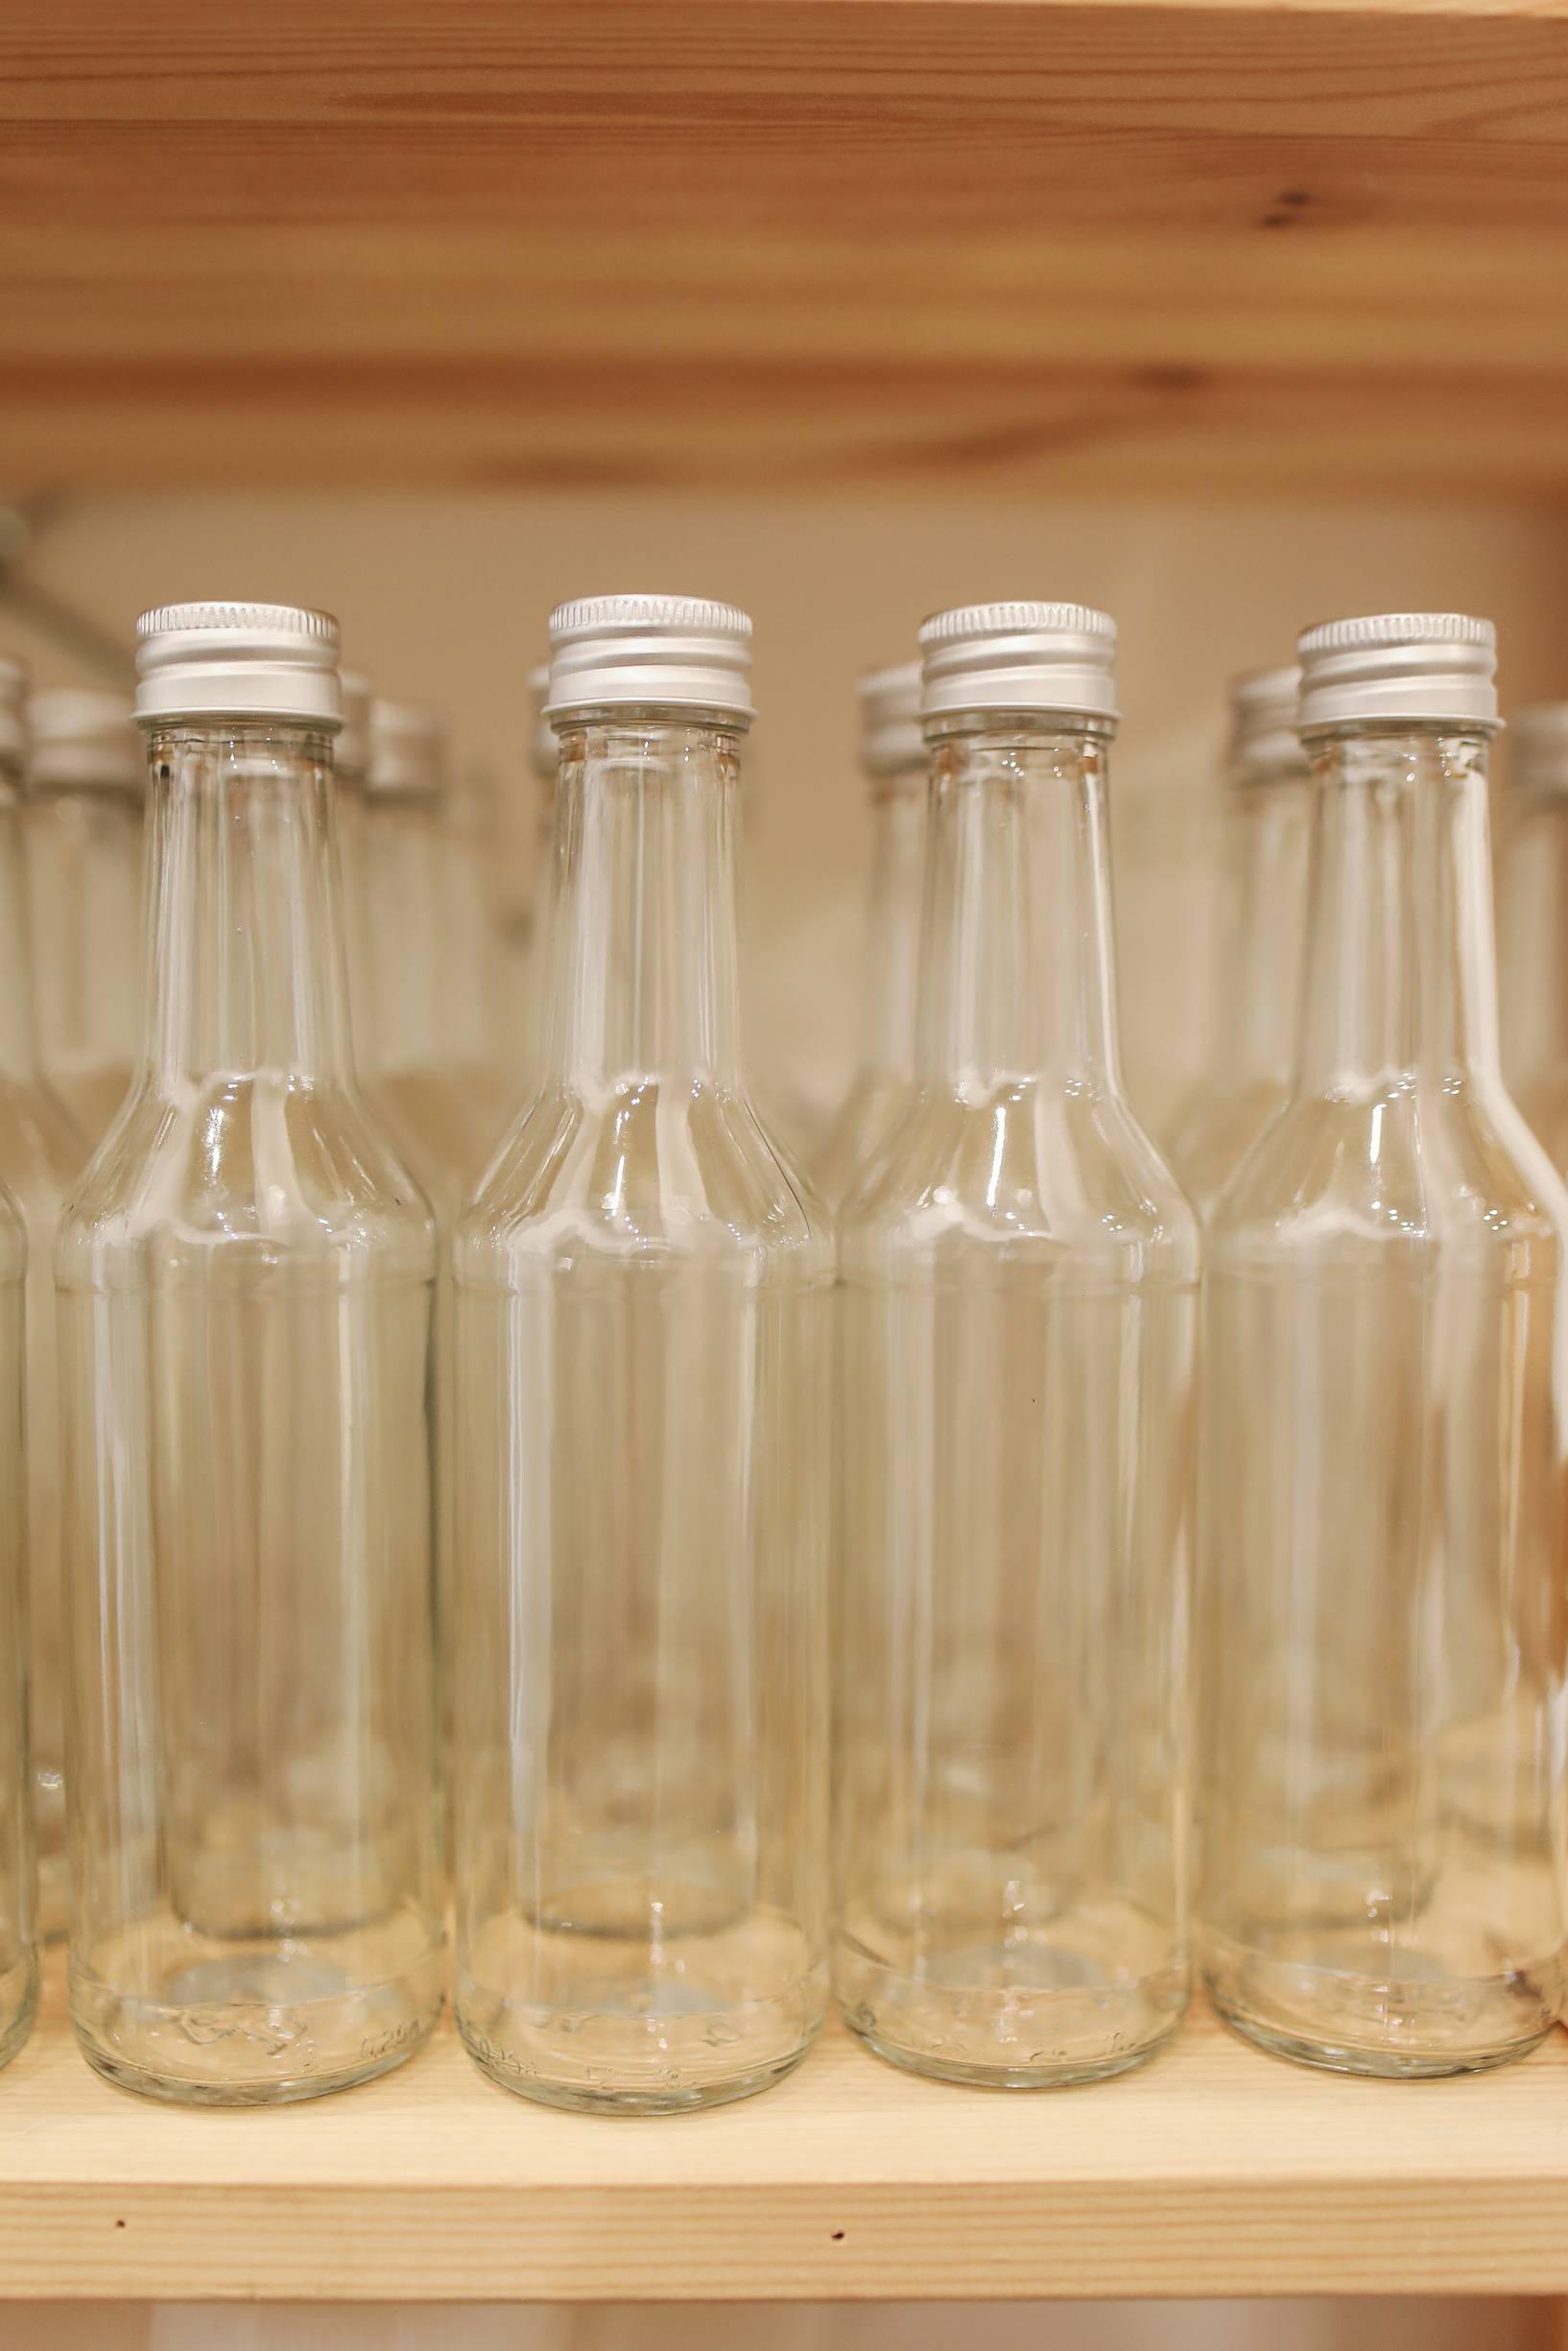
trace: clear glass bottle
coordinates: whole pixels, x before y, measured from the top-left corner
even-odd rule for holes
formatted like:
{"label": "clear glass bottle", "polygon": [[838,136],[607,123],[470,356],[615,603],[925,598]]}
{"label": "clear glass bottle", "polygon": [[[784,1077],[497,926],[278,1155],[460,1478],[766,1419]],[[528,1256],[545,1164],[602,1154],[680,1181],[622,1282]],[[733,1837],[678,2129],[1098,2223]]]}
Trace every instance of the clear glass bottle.
{"label": "clear glass bottle", "polygon": [[1497,889],[1499,984],[1504,1076],[1513,1099],[1560,1174],[1568,1173],[1568,702],[1527,707],[1510,714],[1508,732],[1509,782],[1498,828]]}
{"label": "clear glass bottle", "polygon": [[373,682],[363,674],[344,670],[340,673],[341,729],[332,745],[352,1042],[356,1071],[369,1074],[376,1068],[375,1009],[375,971],[371,941],[369,898],[365,851],[366,793],[370,758]]}
{"label": "clear glass bottle", "polygon": [[918,966],[929,810],[929,762],[919,722],[920,664],[915,662],[867,673],[859,682],[863,723],[861,765],[871,785],[874,839],[871,894],[864,972],[860,1062],[854,1081],[815,1165],[816,1182],[829,1205],[837,1211],[907,1104],[914,1083]]}
{"label": "clear glass bottle", "polygon": [[1214,2003],[1242,2033],[1276,2053],[1364,2075],[1422,2076],[1472,2070],[1518,2055],[1546,2032],[1562,1978],[1568,1878],[1561,1726],[1565,1715],[1562,1434],[1568,1415],[1563,1314],[1568,1196],[1505,1092],[1498,1067],[1485,762],[1496,712],[1490,624],[1420,613],[1343,621],[1303,635],[1300,724],[1316,778],[1309,949],[1300,1059],[1291,1100],[1223,1196],[1210,1223],[1204,1307],[1200,1626],[1203,1726],[1201,1947]]}
{"label": "clear glass bottle", "polygon": [[877,2052],[946,2080],[1022,2088],[1100,2078],[1140,2062],[1176,2031],[1188,1999],[1188,1593],[1199,1243],[1195,1217],[1128,1107],[1118,1064],[1106,825],[1106,749],[1114,725],[1112,623],[1076,606],[1003,605],[939,614],[924,626],[924,724],[934,764],[917,1096],[841,1223],[843,1458],[836,1685],[834,1989],[845,2019]]}
{"label": "clear glass bottle", "polygon": [[1223,866],[1215,958],[1216,1018],[1212,1065],[1179,1107],[1166,1145],[1171,1164],[1201,1218],[1205,1220],[1231,1175],[1289,1095],[1295,1067],[1305,932],[1311,794],[1309,766],[1295,730],[1298,672],[1294,666],[1240,677],[1231,684],[1231,732],[1226,764]]}
{"label": "clear glass bottle", "polygon": [[535,832],[533,907],[528,925],[526,1009],[522,1028],[521,1098],[531,1095],[540,1077],[544,1055],[551,946],[550,927],[556,882],[556,798],[559,761],[559,743],[544,712],[549,691],[549,665],[544,663],[531,672],[529,682],[535,719],[530,741],[530,764],[535,786]]}
{"label": "clear glass bottle", "polygon": [[27,1228],[25,1417],[31,1665],[29,1699],[38,1878],[37,1910],[39,1934],[52,1940],[65,1931],[67,1912],[59,1448],[56,1331],[50,1255],[61,1208],[86,1156],[85,1146],[41,1076],[37,1057],[22,811],[25,673],[19,663],[0,659],[0,1183],[21,1209]]}
{"label": "clear glass bottle", "polygon": [[24,1448],[24,1285],[27,1247],[26,1224],[19,1205],[0,1187],[0,2066],[15,2054],[27,2037],[36,2007],[38,1976],[36,1934],[36,1888],[33,1778],[28,1718],[27,1532]]}
{"label": "clear glass bottle", "polygon": [[435,1247],[430,1211],[358,1093],[352,1062],[330,740],[339,721],[335,623],[289,607],[218,604],[155,610],[140,622],[138,718],[149,738],[151,940],[142,1049],[131,1100],[74,1196],[55,1252],[61,1341],[71,1690],[71,2014],[88,2061],[122,2085],[178,2102],[252,2104],[315,2095],[376,2074],[409,2054],[433,2026],[444,1993],[444,1931],[435,1847],[429,1376]]}
{"label": "clear glass bottle", "polygon": [[734,853],[739,745],[749,719],[749,621],[725,605],[614,596],[561,607],[553,617],[552,717],[561,741],[546,1066],[541,1085],[460,1225],[457,1246],[460,1481],[456,1816],[459,2024],[475,2059],[502,2084],[554,2104],[634,2113],[700,2106],[762,2089],[798,2061],[825,2008],[826,1648],[832,1247],[824,1214],[761,1127],[746,1090],[738,1033]]}
{"label": "clear glass bottle", "polygon": [[126,1098],[134,1062],[140,983],[146,758],[135,733],[129,696],[61,688],[34,694],[28,704],[29,757],[23,820],[39,1057],[42,1076],[89,1148],[96,1148]]}

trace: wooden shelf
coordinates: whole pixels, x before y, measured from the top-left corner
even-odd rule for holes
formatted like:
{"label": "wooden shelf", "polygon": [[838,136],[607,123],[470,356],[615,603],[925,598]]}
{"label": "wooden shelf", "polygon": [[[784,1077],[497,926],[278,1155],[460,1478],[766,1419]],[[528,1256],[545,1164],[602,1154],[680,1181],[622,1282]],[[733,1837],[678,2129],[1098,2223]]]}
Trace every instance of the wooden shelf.
{"label": "wooden shelf", "polygon": [[243,2114],[168,2109],[110,2089],[89,2072],[69,2036],[56,1961],[39,2029],[0,2080],[0,2296],[354,2300],[1047,2297],[1568,2290],[1568,2040],[1558,2033],[1528,2061],[1493,2076],[1425,2085],[1380,2085],[1320,2076],[1252,2054],[1200,2010],[1174,2050],[1140,2073],[1083,2091],[1013,2097],[924,2084],[867,2056],[836,2026],[795,2078],[748,2103],[666,2123],[583,2119],[528,2105],[480,2077],[449,2028],[397,2074],[317,2104]]}
{"label": "wooden shelf", "polygon": [[260,13],[179,0],[11,0],[0,120],[0,491],[226,483],[1163,488],[1568,488],[1568,19],[1556,5],[1268,5],[1252,0],[279,0]]}

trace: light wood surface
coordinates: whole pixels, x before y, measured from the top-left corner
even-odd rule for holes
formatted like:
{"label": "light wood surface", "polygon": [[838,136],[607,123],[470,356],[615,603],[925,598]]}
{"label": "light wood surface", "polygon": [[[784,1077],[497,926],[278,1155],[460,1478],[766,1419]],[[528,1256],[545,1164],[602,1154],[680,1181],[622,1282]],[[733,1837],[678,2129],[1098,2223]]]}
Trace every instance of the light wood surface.
{"label": "light wood surface", "polygon": [[516,2100],[477,2074],[446,2024],[434,2043],[393,2076],[316,2104],[244,2114],[168,2109],[110,2089],[87,2071],[64,2024],[56,1965],[42,2024],[0,2081],[0,2295],[24,2298],[588,2299],[1045,2297],[1568,2290],[1568,2043],[1559,2033],[1526,2062],[1491,2076],[1427,2085],[1379,2085],[1317,2075],[1253,2054],[1200,2011],[1173,2050],[1140,2073],[1080,2092],[1009,2097],[925,2084],[866,2055],[835,2026],[799,2073],[761,2099],[675,2122],[615,2122],[559,2114]]}
{"label": "light wood surface", "polygon": [[1562,5],[1200,6],[1171,0],[279,0],[260,14],[180,0],[10,0],[0,109],[0,489],[243,482],[866,485],[1568,487],[1568,15]]}

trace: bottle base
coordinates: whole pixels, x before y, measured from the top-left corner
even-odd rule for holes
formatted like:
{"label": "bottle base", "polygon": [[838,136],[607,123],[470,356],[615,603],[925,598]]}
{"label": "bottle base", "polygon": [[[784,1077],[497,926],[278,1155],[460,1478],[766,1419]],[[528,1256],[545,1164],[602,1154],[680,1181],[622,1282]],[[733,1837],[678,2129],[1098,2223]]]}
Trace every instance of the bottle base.
{"label": "bottle base", "polygon": [[1203,1980],[1212,2006],[1230,2030],[1269,2054],[1324,2070],[1377,2078],[1418,2080],[1497,2069],[1526,2055],[1545,2038],[1555,2021],[1553,2007],[1532,1980],[1521,1975],[1463,1979],[1413,1967],[1419,1954],[1398,1953],[1410,1975],[1377,1977],[1229,1946],[1205,1958]]}
{"label": "bottle base", "polygon": [[29,2037],[36,2013],[39,1985],[39,1970],[36,1953],[28,1949],[0,1973],[0,2067],[15,2055]]}
{"label": "bottle base", "polygon": [[1075,2086],[1111,2078],[1148,2062],[1177,2035],[1191,1993],[1188,1969],[1177,1963],[1136,1978],[1094,1969],[1080,1951],[1033,1942],[1025,1953],[1002,1938],[944,1943],[919,1974],[891,1968],[849,1936],[834,1950],[835,1993],[844,2023],[871,2051],[907,2070],[947,2082],[1001,2090],[1030,2090]]}
{"label": "bottle base", "polygon": [[767,2089],[797,2066],[819,2034],[827,2006],[826,1970],[796,1925],[777,1914],[754,1912],[720,1930],[667,1938],[654,1947],[646,1937],[536,1929],[514,1913],[489,1921],[460,1967],[454,2005],[461,2036],[476,2064],[500,2085],[535,2101],[573,2111],[627,2115],[674,2114],[734,2102]]}
{"label": "bottle base", "polygon": [[203,1953],[137,1992],[118,1989],[72,1957],[69,1971],[71,2019],[83,2055],[96,2072],[119,2086],[170,2103],[245,2106],[293,2102],[328,2094],[371,2078],[403,2062],[431,2034],[444,2001],[444,1947],[438,1942],[394,1975],[370,1983],[354,1981],[343,1965],[306,1944],[286,1947],[251,1945]]}

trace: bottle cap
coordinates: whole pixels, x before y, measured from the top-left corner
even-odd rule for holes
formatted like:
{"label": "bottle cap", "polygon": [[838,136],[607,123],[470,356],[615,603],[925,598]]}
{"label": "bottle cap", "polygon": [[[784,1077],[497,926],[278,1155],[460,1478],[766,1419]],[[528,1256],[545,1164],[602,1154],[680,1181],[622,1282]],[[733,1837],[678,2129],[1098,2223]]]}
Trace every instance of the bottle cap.
{"label": "bottle cap", "polygon": [[376,698],[370,705],[370,755],[367,784],[371,795],[437,795],[445,788],[446,725],[441,714],[432,709],[392,702]]}
{"label": "bottle cap", "polygon": [[749,684],[751,623],[748,615],[729,605],[677,597],[621,595],[579,600],[561,605],[552,613],[549,627],[552,654],[546,710],[552,721],[583,709],[622,704],[662,706],[717,712],[745,723],[754,715]]}
{"label": "bottle cap", "polygon": [[371,746],[371,708],[373,698],[373,681],[362,673],[342,670],[339,677],[343,725],[334,748],[334,769],[339,775],[364,781],[369,768]]}
{"label": "bottle cap", "polygon": [[282,606],[235,602],[182,605],[153,609],[138,618],[136,720],[143,724],[169,718],[225,718],[279,722],[336,731],[341,722],[338,666],[339,634],[336,621],[325,613]]}
{"label": "bottle cap", "polygon": [[1307,629],[1296,644],[1302,671],[1297,724],[1300,731],[1362,723],[1450,724],[1459,731],[1492,730],[1498,723],[1495,682],[1495,632],[1491,622],[1452,613],[1378,614],[1326,624]]}
{"label": "bottle cap", "polygon": [[27,672],[23,663],[14,657],[0,654],[0,763],[10,766],[20,765],[25,755],[26,742],[25,716]]}
{"label": "bottle cap", "polygon": [[1530,705],[1513,712],[1509,719],[1509,779],[1513,791],[1546,794],[1568,794],[1568,702]]}
{"label": "bottle cap", "polygon": [[915,661],[863,673],[858,682],[862,717],[861,766],[869,776],[880,777],[928,768],[927,751],[919,720],[922,673],[920,662]]}
{"label": "bottle cap", "polygon": [[1117,719],[1114,689],[1115,624],[1107,615],[1088,607],[1063,604],[1013,603],[954,608],[930,617],[918,630],[923,658],[921,718],[958,711],[983,710],[1054,713],[1072,718]]}
{"label": "bottle cap", "polygon": [[1292,665],[1240,675],[1232,679],[1228,691],[1231,724],[1227,761],[1232,770],[1301,770],[1307,762],[1295,730],[1300,677],[1299,667]]}
{"label": "bottle cap", "polygon": [[28,771],[30,786],[141,793],[145,787],[146,758],[134,727],[132,700],[128,696],[84,689],[52,689],[36,692],[27,701]]}
{"label": "bottle cap", "polygon": [[535,774],[539,780],[554,783],[558,772],[560,753],[559,743],[545,715],[551,677],[550,664],[537,665],[529,674],[529,687],[533,702],[534,724],[530,739],[530,758]]}

